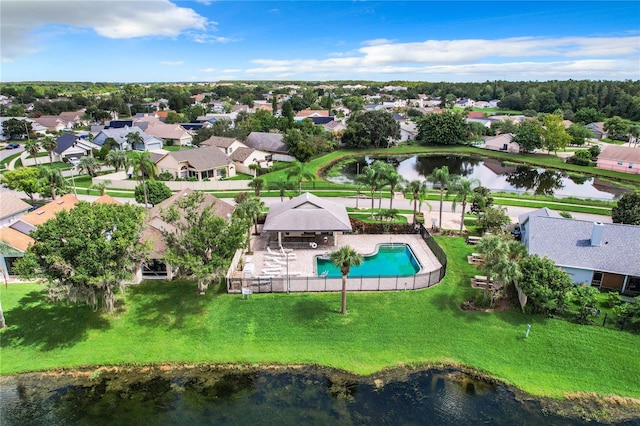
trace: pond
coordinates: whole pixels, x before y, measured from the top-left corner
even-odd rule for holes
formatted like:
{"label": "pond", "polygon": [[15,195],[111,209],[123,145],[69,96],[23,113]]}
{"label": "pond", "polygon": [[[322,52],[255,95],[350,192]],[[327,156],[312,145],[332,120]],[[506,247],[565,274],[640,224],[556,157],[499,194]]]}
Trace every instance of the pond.
{"label": "pond", "polygon": [[327,179],[335,183],[353,182],[358,173],[375,159],[384,161],[395,166],[398,173],[408,180],[424,180],[437,167],[448,166],[450,174],[458,175],[470,179],[477,179],[486,187],[494,191],[525,193],[540,195],[553,195],[559,197],[565,197],[569,196],[605,200],[613,200],[627,191],[623,188],[593,177],[569,174],[555,170],[549,170],[502,162],[496,159],[470,156],[437,155],[435,156],[386,157],[362,157],[343,166],[338,170],[332,169],[332,174]]}
{"label": "pond", "polygon": [[68,375],[45,375],[31,374],[1,378],[0,397],[0,413],[3,425],[63,425],[76,424],[99,425],[184,425],[217,424],[246,425],[257,424],[301,425],[357,424],[396,425],[410,424],[463,425],[487,424],[498,425],[566,425],[587,424],[575,419],[570,419],[549,413],[540,400],[517,394],[505,386],[490,384],[454,370],[438,370],[392,373],[376,378],[364,378],[337,371],[314,368],[267,370],[247,369],[240,371],[202,367],[170,371],[154,368],[143,368],[136,370]]}

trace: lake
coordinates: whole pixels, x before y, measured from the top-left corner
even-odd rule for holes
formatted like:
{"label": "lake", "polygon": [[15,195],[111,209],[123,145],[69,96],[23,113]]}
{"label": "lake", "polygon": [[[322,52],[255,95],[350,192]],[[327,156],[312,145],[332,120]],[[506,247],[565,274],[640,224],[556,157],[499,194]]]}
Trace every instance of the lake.
{"label": "lake", "polygon": [[0,413],[3,425],[193,425],[216,424],[242,425],[261,424],[294,425],[368,424],[385,425],[475,425],[480,424],[503,425],[578,425],[586,422],[550,414],[540,400],[516,393],[505,386],[488,383],[455,370],[397,371],[374,377],[365,378],[338,371],[314,367],[291,369],[220,369],[205,367],[194,367],[172,371],[151,367],[98,373],[54,374],[29,374],[0,378]]}
{"label": "lake", "polygon": [[437,167],[448,166],[450,174],[461,176],[468,179],[477,179],[486,187],[494,191],[500,191],[564,197],[570,196],[606,200],[612,200],[622,195],[627,190],[609,182],[605,182],[597,178],[586,176],[571,175],[560,171],[501,162],[500,160],[470,156],[438,155],[432,156],[360,157],[336,170],[332,169],[331,175],[325,179],[336,183],[353,182],[358,173],[375,159],[387,162],[395,166],[398,173],[408,180],[424,180]]}

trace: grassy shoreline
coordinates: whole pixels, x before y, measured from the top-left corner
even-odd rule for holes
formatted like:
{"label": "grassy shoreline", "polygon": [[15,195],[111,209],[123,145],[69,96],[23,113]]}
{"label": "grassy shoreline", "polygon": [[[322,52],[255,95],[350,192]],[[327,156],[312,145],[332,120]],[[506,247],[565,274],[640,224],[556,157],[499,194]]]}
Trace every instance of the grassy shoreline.
{"label": "grassy shoreline", "polygon": [[[0,332],[2,353],[1,375],[61,368],[67,369],[106,365],[136,365],[170,363],[272,365],[319,365],[365,375],[400,367],[428,365],[447,365],[462,366],[515,387],[532,395],[557,398],[578,394],[640,398],[637,380],[640,364],[635,350],[640,342],[639,336],[596,326],[581,326],[561,320],[524,315],[517,310],[498,312],[467,312],[460,309],[460,303],[471,298],[478,291],[469,287],[469,278],[476,270],[466,263],[466,254],[472,250],[461,238],[442,237],[438,240],[450,257],[447,275],[439,286],[419,291],[352,293],[348,296],[349,315],[339,315],[339,293],[303,294],[262,294],[245,301],[236,295],[210,291],[203,297],[195,294],[195,284],[186,282],[148,283],[128,289],[119,312],[112,314],[95,313],[88,307],[47,304],[38,284],[13,285],[0,290],[8,328]],[[530,338],[524,338],[527,323],[533,325]]]}

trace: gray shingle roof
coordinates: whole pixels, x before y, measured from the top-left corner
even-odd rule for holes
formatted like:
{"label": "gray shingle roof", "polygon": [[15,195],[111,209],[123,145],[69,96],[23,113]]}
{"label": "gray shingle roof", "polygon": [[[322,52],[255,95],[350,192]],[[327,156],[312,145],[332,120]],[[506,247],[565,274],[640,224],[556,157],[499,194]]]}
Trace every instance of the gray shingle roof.
{"label": "gray shingle roof", "polygon": [[237,149],[230,155],[230,158],[234,161],[240,162],[244,162],[252,153],[256,151],[255,149],[246,147],[241,147]]}
{"label": "gray shingle roof", "polygon": [[543,216],[530,216],[529,221],[529,252],[541,256],[549,256],[558,266],[573,267],[584,269],[629,275],[640,276],[640,226],[604,223],[601,245],[591,246],[591,238],[594,222]]}
{"label": "gray shingle roof", "polygon": [[305,193],[290,200],[270,207],[263,229],[266,231],[277,232],[286,232],[290,231],[301,232],[305,232],[352,231],[352,229],[346,209],[343,205],[326,199],[321,198],[309,193]]}
{"label": "gray shingle roof", "polygon": [[213,136],[206,140],[201,142],[200,146],[215,146],[221,148],[227,148],[233,144],[237,140],[234,138],[217,136]]}
{"label": "gray shingle roof", "polygon": [[252,132],[247,138],[245,144],[250,147],[259,150],[274,153],[289,153],[289,148],[283,141],[283,135],[278,133]]}
{"label": "gray shingle roof", "polygon": [[214,146],[208,146],[193,149],[181,150],[167,154],[171,156],[180,162],[186,161],[197,171],[209,170],[215,168],[225,166],[233,162],[225,154],[221,152],[219,148]]}

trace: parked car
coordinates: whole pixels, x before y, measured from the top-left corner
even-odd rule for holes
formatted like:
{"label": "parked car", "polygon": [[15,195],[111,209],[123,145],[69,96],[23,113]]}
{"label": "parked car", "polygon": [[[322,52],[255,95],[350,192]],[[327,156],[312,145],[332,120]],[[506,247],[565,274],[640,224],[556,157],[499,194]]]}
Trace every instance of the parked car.
{"label": "parked car", "polygon": [[15,149],[20,147],[20,144],[18,143],[10,143],[6,145],[6,149]]}
{"label": "parked car", "polygon": [[74,167],[78,165],[80,161],[79,159],[75,157],[71,157],[70,159],[69,157],[69,163],[73,165]]}

